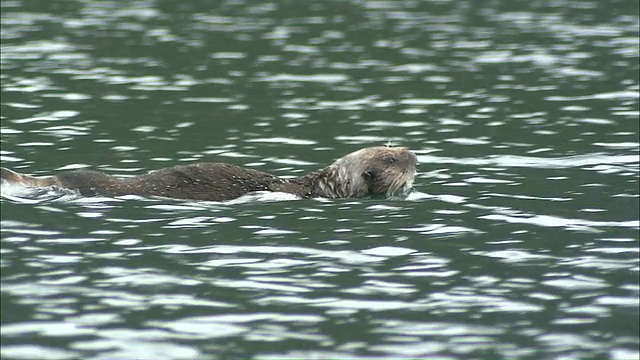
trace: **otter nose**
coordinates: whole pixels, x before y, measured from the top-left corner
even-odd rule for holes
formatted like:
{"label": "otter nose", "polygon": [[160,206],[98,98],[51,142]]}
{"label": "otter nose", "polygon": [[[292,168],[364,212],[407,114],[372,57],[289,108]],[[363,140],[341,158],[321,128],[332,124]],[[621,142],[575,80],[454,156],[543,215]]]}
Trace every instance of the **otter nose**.
{"label": "otter nose", "polygon": [[406,161],[414,167],[416,167],[418,164],[418,160],[416,155],[412,152],[408,150],[406,150],[404,154],[405,161]]}

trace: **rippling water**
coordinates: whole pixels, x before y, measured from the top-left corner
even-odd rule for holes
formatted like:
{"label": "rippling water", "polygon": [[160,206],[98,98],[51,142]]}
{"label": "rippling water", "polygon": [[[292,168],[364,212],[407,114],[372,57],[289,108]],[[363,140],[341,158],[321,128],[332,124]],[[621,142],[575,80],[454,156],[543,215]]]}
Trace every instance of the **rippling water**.
{"label": "rippling water", "polygon": [[503,4],[467,1],[338,1],[310,2],[225,1],[1,1],[1,166],[36,175],[87,167],[126,177],[182,162],[224,161],[289,177],[311,172],[360,147],[390,143],[410,147],[420,159],[414,192],[405,200],[362,199],[354,200],[299,199],[285,194],[252,194],[224,204],[141,198],[83,198],[71,191],[1,186],[2,359],[13,359],[414,358],[463,359],[639,359],[639,137],[638,2],[559,1]]}

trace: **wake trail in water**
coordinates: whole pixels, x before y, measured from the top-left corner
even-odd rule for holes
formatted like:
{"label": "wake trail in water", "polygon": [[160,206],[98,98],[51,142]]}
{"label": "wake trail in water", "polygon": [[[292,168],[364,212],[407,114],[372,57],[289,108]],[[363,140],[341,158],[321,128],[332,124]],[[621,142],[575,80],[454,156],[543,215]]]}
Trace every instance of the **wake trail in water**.
{"label": "wake trail in water", "polygon": [[81,197],[80,193],[74,190],[61,188],[56,186],[42,187],[28,187],[20,184],[2,180],[0,188],[0,197],[8,199],[20,203],[28,203],[32,204],[56,201],[70,201],[75,200]]}

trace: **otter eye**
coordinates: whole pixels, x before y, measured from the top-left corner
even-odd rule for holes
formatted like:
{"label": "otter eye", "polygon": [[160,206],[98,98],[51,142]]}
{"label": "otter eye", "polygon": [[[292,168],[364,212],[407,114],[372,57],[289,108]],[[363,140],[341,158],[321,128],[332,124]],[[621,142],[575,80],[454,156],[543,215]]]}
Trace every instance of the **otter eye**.
{"label": "otter eye", "polygon": [[392,156],[388,158],[388,162],[391,164],[395,163],[398,160],[393,156]]}

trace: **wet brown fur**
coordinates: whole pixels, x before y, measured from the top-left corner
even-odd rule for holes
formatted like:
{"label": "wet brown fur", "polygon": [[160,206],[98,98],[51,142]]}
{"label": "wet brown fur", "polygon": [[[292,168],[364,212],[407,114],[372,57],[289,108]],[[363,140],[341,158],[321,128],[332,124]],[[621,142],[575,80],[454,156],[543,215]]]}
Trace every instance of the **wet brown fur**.
{"label": "wet brown fur", "polygon": [[84,196],[104,195],[105,196],[138,195],[210,201],[221,201],[230,200],[254,191],[273,191],[290,193],[302,197],[357,198],[373,195],[398,195],[407,193],[411,189],[416,171],[417,157],[405,148],[396,148],[379,146],[362,149],[349,154],[320,170],[295,179],[285,179],[263,172],[225,163],[201,163],[164,168],[147,174],[126,178],[118,178],[101,172],[86,170],[74,170],[47,177],[34,177],[14,172],[5,168],[0,169],[1,178],[6,181],[22,184],[31,187],[55,186],[77,190]]}

